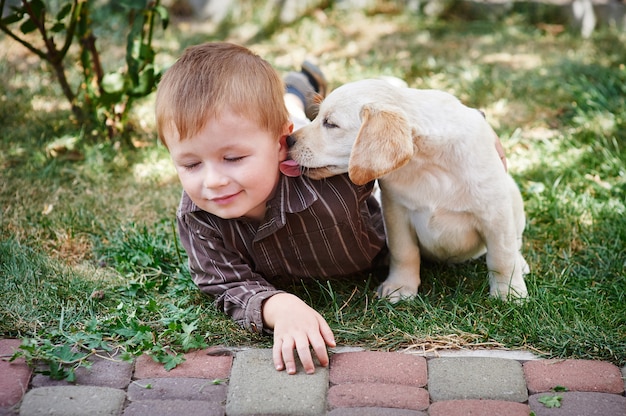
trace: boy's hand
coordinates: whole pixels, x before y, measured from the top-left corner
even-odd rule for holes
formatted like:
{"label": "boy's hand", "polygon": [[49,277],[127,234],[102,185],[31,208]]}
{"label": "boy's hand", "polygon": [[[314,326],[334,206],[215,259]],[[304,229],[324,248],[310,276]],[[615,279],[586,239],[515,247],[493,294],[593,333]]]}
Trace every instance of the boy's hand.
{"label": "boy's hand", "polygon": [[296,374],[295,348],[306,373],[311,374],[316,370],[310,351],[311,346],[321,365],[326,367],[329,362],[326,346],[332,347],[336,345],[332,331],[327,323],[321,315],[296,296],[288,293],[279,293],[266,300],[263,306],[263,318],[266,326],[274,329],[273,361],[276,369],[280,371],[286,369],[288,374]]}

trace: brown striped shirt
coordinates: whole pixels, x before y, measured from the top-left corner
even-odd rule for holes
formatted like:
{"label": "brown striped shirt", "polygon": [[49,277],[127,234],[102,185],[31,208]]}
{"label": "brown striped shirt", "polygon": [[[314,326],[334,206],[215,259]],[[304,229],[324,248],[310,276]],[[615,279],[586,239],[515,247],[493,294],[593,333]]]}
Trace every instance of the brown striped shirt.
{"label": "brown striped shirt", "polygon": [[367,269],[384,246],[385,236],[381,211],[378,203],[372,194],[373,183],[357,187],[344,174],[321,180],[312,180],[304,176],[290,177],[281,175],[275,196],[269,202],[264,222],[259,224],[245,219],[223,219],[199,209],[184,192],[177,215],[180,238],[189,258],[189,268],[194,281],[202,291],[215,297],[217,306],[244,327],[256,332],[264,331],[261,310],[263,301],[280,291],[272,283],[273,277],[298,277],[306,278],[342,276]]}

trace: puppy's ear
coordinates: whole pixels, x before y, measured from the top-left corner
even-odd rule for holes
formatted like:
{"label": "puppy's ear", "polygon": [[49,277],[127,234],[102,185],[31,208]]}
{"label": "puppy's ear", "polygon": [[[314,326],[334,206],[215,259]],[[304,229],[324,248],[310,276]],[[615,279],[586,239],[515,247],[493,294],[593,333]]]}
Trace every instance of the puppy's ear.
{"label": "puppy's ear", "polygon": [[409,161],[414,152],[411,128],[405,114],[398,108],[379,108],[375,105],[367,104],[361,110],[361,116],[362,124],[351,152],[348,171],[350,180],[357,185],[363,185],[401,167]]}

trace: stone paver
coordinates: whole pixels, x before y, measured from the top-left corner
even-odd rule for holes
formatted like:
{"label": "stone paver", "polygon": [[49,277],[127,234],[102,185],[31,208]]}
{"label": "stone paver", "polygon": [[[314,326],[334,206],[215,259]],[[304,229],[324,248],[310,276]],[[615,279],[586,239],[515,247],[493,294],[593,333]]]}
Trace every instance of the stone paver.
{"label": "stone paver", "polygon": [[129,385],[133,372],[133,363],[121,360],[114,357],[89,357],[92,364],[91,368],[80,367],[75,371],[76,379],[75,383],[70,383],[64,380],[54,380],[47,376],[40,374],[34,376],[31,384],[33,388],[49,386],[78,385],[86,385],[124,389]]}
{"label": "stone paver", "polygon": [[403,409],[361,407],[356,408],[340,408],[334,409],[327,413],[328,416],[429,416],[426,412]]}
{"label": "stone paver", "polygon": [[148,400],[130,403],[124,410],[123,416],[170,416],[174,415],[189,416],[225,416],[224,407],[203,401],[175,400]]}
{"label": "stone paver", "polygon": [[272,351],[268,349],[257,349],[238,352],[234,361],[231,372],[226,407],[226,413],[230,416],[262,414],[285,415],[324,415],[326,410],[326,396],[328,385],[328,369],[317,366],[315,374],[307,375],[299,363],[296,375],[289,375],[283,371],[276,371],[272,362]]}
{"label": "stone paver", "polygon": [[124,391],[107,387],[81,386],[53,386],[33,389],[27,392],[20,408],[20,416],[82,416],[86,415],[95,416],[116,416],[121,414],[126,395]]}
{"label": "stone paver", "polygon": [[354,382],[362,382],[392,384],[396,384],[421,387],[425,386],[427,382],[427,364],[425,358],[412,355],[393,352],[383,352],[366,351],[362,352],[352,352],[335,354],[331,357],[330,370],[330,383],[335,384]]}
{"label": "stone paver", "polygon": [[15,339],[0,339],[0,356],[7,357],[7,361],[0,360],[0,374],[3,374],[0,378],[0,414],[12,412],[11,408],[18,403],[26,392],[28,388],[31,375],[31,370],[25,363],[23,359],[18,359],[12,362],[8,361],[21,344],[21,340]]}
{"label": "stone paver", "polygon": [[192,400],[213,402],[218,404],[225,403],[227,395],[227,385],[223,384],[216,384],[208,379],[186,378],[177,377],[175,378],[166,378],[144,379],[135,381],[128,387],[127,396],[129,401],[154,400]]}
{"label": "stone paver", "polygon": [[[561,392],[557,393],[540,393],[529,396],[529,406],[536,416],[590,416],[594,415],[601,416],[622,416],[626,415],[626,397],[615,394],[588,392]],[[539,399],[546,396],[561,396],[560,407],[549,407],[539,402]]]}
{"label": "stone paver", "polygon": [[346,407],[378,407],[395,408],[417,410],[425,410],[429,404],[429,397],[428,393],[425,389],[417,387],[391,384],[371,383],[348,383],[331,386],[328,392],[328,403],[331,408]]}
{"label": "stone paver", "polygon": [[[0,340],[0,412],[0,416],[75,415],[161,416],[170,415],[200,416],[279,415],[370,416],[463,416],[470,415],[527,416],[531,411],[537,416],[626,416],[626,396],[624,392],[626,370],[607,362],[587,360],[508,359],[487,353],[483,355],[425,358],[415,354],[388,352],[374,352],[348,348],[334,349],[329,368],[317,367],[315,375],[306,375],[299,364],[298,374],[291,376],[273,369],[271,350],[238,350],[234,358],[235,350],[214,348],[186,354],[186,361],[170,372],[147,356],[137,358],[134,364],[114,359],[93,357],[93,367],[77,369],[76,384],[53,380],[41,375],[33,376],[23,360],[12,363],[7,361],[21,340]],[[550,407],[539,400],[558,395],[560,407]],[[550,391],[557,386],[568,388],[563,392]]]}
{"label": "stone paver", "polygon": [[528,416],[530,412],[529,406],[523,403],[489,400],[452,400],[450,401],[442,401],[433,403],[428,410],[429,416],[491,416],[495,415],[500,416]]}
{"label": "stone paver", "polygon": [[185,361],[170,371],[165,370],[163,364],[155,362],[150,356],[144,354],[137,359],[135,367],[134,379],[166,377],[182,377],[201,378],[215,380],[228,378],[233,360],[233,356],[217,356],[209,354],[211,350],[201,350],[185,354]]}
{"label": "stone paver", "polygon": [[428,389],[432,401],[452,400],[479,399],[501,400],[519,402],[525,402],[528,396],[521,365],[518,361],[500,358],[470,357],[472,358],[443,358],[433,359],[428,362]]}
{"label": "stone paver", "polygon": [[558,386],[566,387],[570,391],[579,391],[600,392],[620,394],[624,393],[624,384],[620,370],[617,366],[607,362],[588,360],[543,360],[526,362],[523,366],[529,393],[547,392]]}

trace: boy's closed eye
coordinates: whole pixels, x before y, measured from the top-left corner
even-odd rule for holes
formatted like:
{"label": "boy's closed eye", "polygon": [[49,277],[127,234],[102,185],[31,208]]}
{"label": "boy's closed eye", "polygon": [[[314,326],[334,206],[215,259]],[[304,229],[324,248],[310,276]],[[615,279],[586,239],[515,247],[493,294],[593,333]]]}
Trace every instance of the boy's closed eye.
{"label": "boy's closed eye", "polygon": [[199,163],[201,162],[192,162],[194,163],[190,163],[182,164],[182,167],[186,170],[192,170],[201,164]]}
{"label": "boy's closed eye", "polygon": [[242,160],[246,157],[244,156],[228,156],[223,159],[227,162],[237,162]]}

